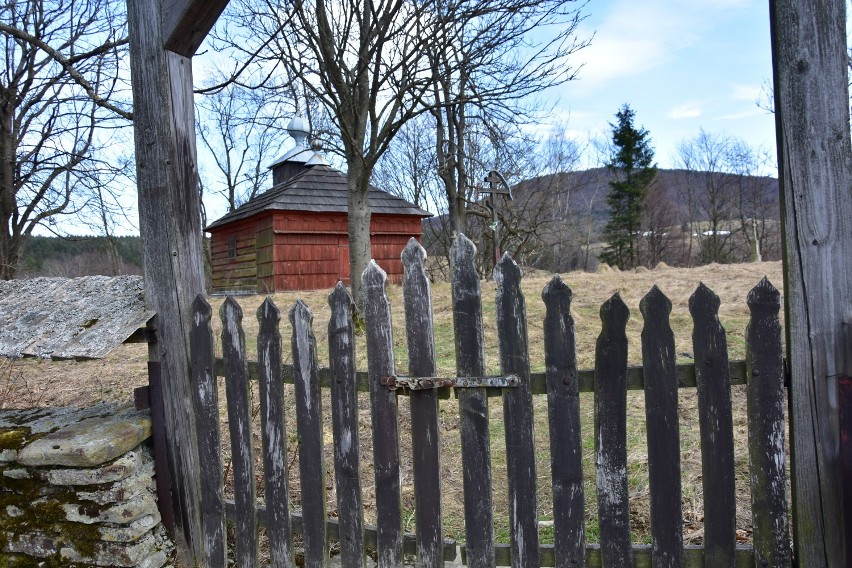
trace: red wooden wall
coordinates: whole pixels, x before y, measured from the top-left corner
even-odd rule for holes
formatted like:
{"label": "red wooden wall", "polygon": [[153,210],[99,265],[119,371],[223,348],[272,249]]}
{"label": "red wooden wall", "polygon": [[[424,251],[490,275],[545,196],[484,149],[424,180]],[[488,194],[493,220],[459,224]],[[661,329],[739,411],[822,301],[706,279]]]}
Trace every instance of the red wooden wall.
{"label": "red wooden wall", "polygon": [[[346,213],[318,213],[291,211],[266,211],[249,219],[238,221],[211,231],[213,291],[254,291],[265,293],[276,291],[326,289],[333,287],[339,280],[349,284],[349,255]],[[413,216],[373,214],[371,224],[372,257],[386,271],[391,282],[400,284],[402,277],[401,252],[411,237],[421,238],[421,218]]]}

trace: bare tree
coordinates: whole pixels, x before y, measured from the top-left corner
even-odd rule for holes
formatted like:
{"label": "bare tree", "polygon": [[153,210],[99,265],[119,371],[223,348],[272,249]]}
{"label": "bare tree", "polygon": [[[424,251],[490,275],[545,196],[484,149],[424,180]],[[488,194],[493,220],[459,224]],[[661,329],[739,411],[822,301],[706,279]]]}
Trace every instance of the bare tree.
{"label": "bare tree", "polygon": [[124,3],[117,0],[28,0],[5,3],[0,13],[0,26],[3,61],[0,70],[0,245],[0,279],[14,278],[24,242],[35,228],[62,214],[77,213],[83,206],[76,193],[79,170],[97,154],[109,152],[109,133],[113,129],[128,125],[133,116],[126,108],[120,67],[127,45]]}
{"label": "bare tree", "polygon": [[[412,3],[399,0],[375,0],[366,4],[355,0],[286,3],[278,0],[239,0],[235,9],[238,17],[260,39],[252,43],[242,36],[238,45],[223,37],[240,59],[253,59],[271,78],[279,68],[324,107],[334,124],[349,179],[349,246],[353,294],[360,307],[362,301],[360,276],[370,256],[368,189],[372,172],[398,132],[409,121],[426,112],[433,112],[440,141],[436,143],[439,171],[458,168],[448,164],[445,150],[464,160],[466,151],[456,141],[465,128],[446,133],[447,114],[434,109],[478,101],[472,108],[475,112],[496,114],[496,106],[488,111],[485,101],[501,101],[505,116],[517,115],[518,101],[548,85],[574,76],[563,56],[575,49],[572,42],[576,13],[557,0],[450,1],[434,0]],[[555,26],[554,39],[541,43],[530,32],[556,23],[570,26],[565,33]],[[466,191],[468,181],[463,171],[454,186]],[[245,66],[236,63],[232,81],[238,81]],[[464,122],[465,107],[456,107],[455,116]]]}
{"label": "bare tree", "polygon": [[[284,117],[294,109],[293,102],[285,100],[280,91],[264,88],[248,88],[233,82],[199,97],[197,130],[200,138],[216,165],[216,173],[213,177],[208,173],[204,176],[206,188],[222,194],[228,201],[228,210],[232,211],[264,190],[270,177],[267,166],[274,158],[273,154],[284,137]],[[227,79],[220,77],[219,84]]]}
{"label": "bare tree", "polygon": [[316,0],[310,3],[299,1],[291,4],[266,0],[265,5],[271,26],[268,31],[281,31],[275,37],[276,62],[297,78],[308,92],[325,107],[338,132],[347,169],[350,267],[353,296],[359,308],[363,307],[361,276],[371,256],[370,236],[369,181],[376,164],[402,126],[424,110],[420,105],[430,81],[424,53],[424,44],[437,34],[431,2],[410,3],[399,0],[380,0],[366,4],[356,0],[329,3],[325,0]]}
{"label": "bare tree", "polygon": [[689,229],[692,238],[698,240],[701,263],[724,262],[730,260],[730,247],[733,241],[730,221],[736,216],[733,177],[725,174],[729,173],[733,139],[725,136],[709,133],[702,129],[695,138],[682,142],[678,147],[678,158],[683,168],[687,171],[686,184],[687,200],[690,212]]}
{"label": "bare tree", "polygon": [[741,261],[758,258],[760,249],[767,251],[777,247],[777,221],[779,217],[776,183],[766,172],[770,169],[769,158],[743,141],[734,137],[701,131],[695,138],[683,142],[678,148],[678,157],[682,166],[686,171],[685,195],[688,206],[690,236],[699,243],[699,259],[701,263]]}
{"label": "bare tree", "polygon": [[780,206],[778,196],[777,180],[771,177],[768,172],[775,169],[772,157],[767,152],[755,149],[742,141],[737,141],[732,147],[729,161],[731,173],[737,175],[734,179],[740,236],[746,250],[740,257],[744,260],[755,261],[780,258]]}
{"label": "bare tree", "polygon": [[[539,116],[529,104],[530,97],[548,88],[575,79],[577,70],[570,65],[570,56],[590,42],[577,39],[577,28],[583,17],[577,3],[558,0],[504,0],[497,2],[462,1],[438,3],[437,8],[443,15],[439,21],[442,40],[430,43],[428,47],[433,82],[428,103],[436,124],[435,150],[448,205],[450,231],[454,233],[466,231],[467,206],[470,201],[471,172],[467,169],[472,151],[467,146],[470,138],[467,132],[472,124],[492,131],[495,138],[509,125],[536,122]],[[532,32],[544,29],[559,30],[551,34]]]}
{"label": "bare tree", "polygon": [[77,168],[76,177],[78,199],[86,198],[84,205],[78,213],[80,222],[102,236],[106,243],[107,255],[110,265],[110,274],[116,276],[124,273],[124,264],[118,248],[117,230],[121,226],[132,226],[133,223],[129,217],[125,199],[135,186],[135,166],[133,156],[118,155],[111,158],[108,162],[97,158],[89,160]]}
{"label": "bare tree", "polygon": [[406,123],[399,131],[383,156],[378,162],[373,172],[373,184],[382,189],[409,201],[422,209],[438,212],[446,210],[446,200],[439,182],[437,160],[434,150],[434,121],[431,116],[424,114]]}
{"label": "bare tree", "polygon": [[676,244],[674,229],[678,223],[678,215],[675,207],[658,178],[648,188],[642,209],[640,252],[641,263],[650,268],[669,257]]}

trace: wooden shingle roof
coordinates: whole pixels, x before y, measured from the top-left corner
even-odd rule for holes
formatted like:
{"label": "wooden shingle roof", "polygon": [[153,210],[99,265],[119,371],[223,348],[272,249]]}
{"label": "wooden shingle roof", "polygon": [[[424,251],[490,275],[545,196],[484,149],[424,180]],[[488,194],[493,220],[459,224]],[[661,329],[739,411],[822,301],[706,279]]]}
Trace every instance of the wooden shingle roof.
{"label": "wooden shingle roof", "polygon": [[[348,211],[348,198],[347,175],[326,165],[315,165],[259,195],[207,226],[206,230],[215,229],[232,222],[248,218],[263,211],[274,210],[345,213]],[[431,217],[431,214],[402,199],[370,185],[369,202],[372,214],[386,214]]]}

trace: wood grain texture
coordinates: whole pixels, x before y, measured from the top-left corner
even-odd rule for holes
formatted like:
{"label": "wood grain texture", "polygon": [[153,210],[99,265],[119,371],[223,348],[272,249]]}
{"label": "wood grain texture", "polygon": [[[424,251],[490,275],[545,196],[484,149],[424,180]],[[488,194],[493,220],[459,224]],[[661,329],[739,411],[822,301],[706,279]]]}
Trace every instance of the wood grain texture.
{"label": "wood grain texture", "polygon": [[852,218],[852,154],[850,148],[847,33],[845,27],[848,5],[845,0],[821,0],[814,2],[779,0],[770,3],[772,37],[776,128],[784,242],[787,351],[789,360],[794,540],[797,564],[810,567],[847,566],[851,560],[844,549],[844,530],[836,384],[836,376],[852,376],[852,265],[849,261],[852,239],[849,223]]}
{"label": "wood grain texture", "polygon": [[326,539],[326,495],[325,468],[323,454],[323,430],[320,389],[317,377],[316,341],[312,329],[313,314],[302,300],[298,300],[290,311],[289,316],[292,329],[292,355],[294,364],[297,429],[299,442],[299,460],[301,487],[301,502],[303,525],[304,567],[309,568],[322,568],[328,563],[328,549]]}
{"label": "wood grain texture", "polygon": [[765,278],[749,293],[747,301],[752,315],[746,331],[747,364],[750,378],[747,389],[748,431],[754,551],[757,565],[790,566],[792,558],[787,515],[786,486],[786,465],[784,409],[786,400],[783,383],[782,330],[778,316],[780,309],[780,292]]}
{"label": "wood grain texture", "polygon": [[158,342],[149,348],[149,359],[160,363],[163,380],[168,453],[174,488],[178,555],[188,565],[198,564],[203,559],[197,443],[190,377],[189,339],[192,317],[192,303],[197,295],[205,293],[196,153],[191,60],[164,50],[159,0],[138,0],[127,5],[134,118],[134,134],[139,210],[139,226],[143,249],[146,308],[155,313]]}
{"label": "wood grain texture", "polygon": [[600,312],[602,329],[596,343],[595,366],[595,436],[596,478],[602,561],[604,566],[633,567],[631,550],[629,506],[626,467],[626,374],[627,348],[626,325],[629,318],[629,311],[618,292],[602,305]]}
{"label": "wood grain texture", "polygon": [[228,3],[228,0],[172,0],[163,3],[163,21],[165,48],[186,57],[192,57],[214,25]]}
{"label": "wood grain texture", "polygon": [[[488,398],[485,389],[458,389],[457,393],[459,406],[465,518],[477,521],[465,523],[467,554],[467,565],[473,568],[489,568],[494,566],[494,539],[492,497],[492,484]],[[485,366],[480,278],[474,264],[476,253],[475,245],[464,234],[459,234],[451,247],[452,267],[452,295],[457,374],[461,377],[483,376],[486,371]]]}
{"label": "wood grain texture", "polygon": [[396,393],[380,384],[380,378],[395,375],[390,305],[385,292],[386,273],[372,260],[362,275],[362,281],[365,299],[364,314],[366,324],[368,368],[371,402],[371,418],[373,434],[373,451],[375,472],[377,532],[377,563],[380,568],[396,568],[402,565],[402,525],[399,462],[398,412]]}
{"label": "wood grain texture", "polygon": [[358,413],[355,362],[355,335],[352,317],[353,303],[350,295],[342,283],[338,283],[329,298],[329,304],[332,312],[328,327],[329,357],[333,378],[330,382],[334,444],[335,475],[338,509],[340,556],[342,566],[362,568],[365,562],[363,515],[361,494]]}
{"label": "wood grain texture", "polygon": [[585,561],[585,543],[584,520],[585,509],[582,467],[582,443],[579,408],[579,390],[576,360],[576,343],[574,321],[570,313],[572,291],[557,275],[544,288],[542,296],[546,309],[544,324],[544,343],[547,389],[553,495],[554,543],[555,565],[561,568],[574,567],[583,568]]}
{"label": "wood grain texture", "polygon": [[212,308],[203,295],[198,295],[193,304],[193,324],[190,335],[192,376],[194,385],[193,409],[196,417],[199,439],[199,476],[201,484],[201,517],[204,540],[204,565],[213,568],[222,568],[226,565],[225,518],[223,504],[223,478],[217,378],[215,372],[214,339],[211,325]]}
{"label": "wood grain texture", "polygon": [[503,394],[510,525],[513,568],[539,565],[539,546],[537,518],[536,472],[532,401],[529,377],[529,363],[525,300],[520,286],[522,277],[520,268],[506,252],[495,269],[494,276],[497,283],[496,310],[501,373],[518,375],[520,383],[517,388],[505,389]]}
{"label": "wood grain texture", "polygon": [[675,347],[674,336],[669,320],[672,306],[671,302],[655,285],[640,302],[640,310],[644,319],[642,334],[642,357],[645,374],[645,402],[647,435],[653,565],[657,568],[683,567],[683,518],[681,500],[681,470],[678,407],[678,387],[675,366]]}
{"label": "wood grain texture", "polygon": [[264,475],[264,490],[266,506],[268,541],[271,568],[289,568],[293,566],[292,533],[290,523],[289,496],[287,476],[287,439],[284,392],[281,367],[282,363],[281,336],[279,330],[280,312],[270,298],[266,298],[256,312],[259,328],[257,342],[258,358],[260,414]]}
{"label": "wood grain texture", "polygon": [[225,365],[225,379],[229,429],[231,445],[234,494],[236,509],[235,532],[235,558],[238,566],[256,566],[258,559],[255,482],[252,448],[251,415],[251,402],[248,385],[245,354],[245,339],[242,327],[242,309],[232,297],[228,297],[219,309],[222,322],[222,348]]}
{"label": "wood grain texture", "polygon": [[[438,400],[436,391],[429,389],[410,394],[411,424],[415,502],[415,528],[418,546],[416,565],[420,568],[444,568],[441,505],[441,485],[440,434],[438,426]],[[404,305],[406,320],[409,371],[413,376],[424,377],[435,376],[436,367],[430,283],[425,270],[426,250],[412,237],[402,252]]]}
{"label": "wood grain texture", "polygon": [[689,299],[689,309],[694,322],[693,341],[698,387],[699,425],[702,453],[702,472],[704,505],[705,549],[705,559],[709,566],[729,566],[734,560],[736,517],[733,430],[726,334],[718,318],[719,297],[702,283]]}

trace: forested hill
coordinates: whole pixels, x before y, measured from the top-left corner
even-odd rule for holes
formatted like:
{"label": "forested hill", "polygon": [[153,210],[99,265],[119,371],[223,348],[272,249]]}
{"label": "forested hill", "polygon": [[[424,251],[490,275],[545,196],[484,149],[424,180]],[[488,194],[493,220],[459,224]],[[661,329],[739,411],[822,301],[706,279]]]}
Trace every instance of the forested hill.
{"label": "forested hill", "polygon": [[[83,236],[55,237],[34,236],[28,240],[23,253],[17,276],[19,278],[42,276],[74,277],[94,275],[141,274],[142,258],[140,237],[135,236],[113,237],[114,249],[105,237]],[[113,257],[111,250],[116,252],[118,257]]]}
{"label": "forested hill", "polygon": [[[701,210],[706,208],[706,202],[711,199],[707,192],[716,192],[715,197],[724,200],[730,206],[736,201],[750,201],[753,207],[758,203],[769,211],[769,216],[776,217],[779,208],[778,182],[776,178],[692,171],[677,169],[659,169],[653,185],[655,190],[653,198],[659,204],[663,203],[673,209],[673,217],[686,218],[689,214],[690,200],[692,200],[693,215],[700,221],[713,213]],[[607,168],[595,168],[587,170],[547,175],[523,181],[513,188],[514,193],[523,195],[528,192],[546,192],[559,195],[567,202],[568,208],[576,213],[590,214],[599,220],[608,217],[607,195],[610,189],[609,183],[614,176]]]}

